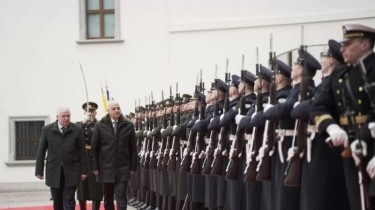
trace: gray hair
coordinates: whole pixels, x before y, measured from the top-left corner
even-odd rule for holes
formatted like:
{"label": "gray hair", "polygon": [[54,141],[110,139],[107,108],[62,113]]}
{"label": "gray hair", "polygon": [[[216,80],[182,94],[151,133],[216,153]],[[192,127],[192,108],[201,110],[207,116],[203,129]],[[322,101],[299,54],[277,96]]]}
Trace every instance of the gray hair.
{"label": "gray hair", "polygon": [[56,116],[59,116],[61,113],[68,112],[70,113],[70,109],[68,107],[64,106],[59,106],[56,111]]}

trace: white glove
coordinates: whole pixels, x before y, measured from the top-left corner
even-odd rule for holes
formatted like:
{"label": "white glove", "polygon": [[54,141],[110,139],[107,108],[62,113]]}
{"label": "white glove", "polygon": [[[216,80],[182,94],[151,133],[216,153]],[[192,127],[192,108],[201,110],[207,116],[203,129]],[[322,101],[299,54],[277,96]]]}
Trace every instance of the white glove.
{"label": "white glove", "polygon": [[266,145],[263,146],[259,148],[259,153],[256,159],[258,161],[260,161],[265,155],[265,151],[267,147]]}
{"label": "white glove", "polygon": [[372,137],[375,139],[375,122],[372,122],[368,124],[368,127],[370,131]]}
{"label": "white glove", "polygon": [[298,107],[298,104],[301,102],[299,101],[298,101],[294,103],[293,107],[294,109],[297,105]]}
{"label": "white glove", "polygon": [[356,165],[358,166],[361,162],[361,157],[365,157],[367,154],[367,144],[363,140],[359,141],[360,140],[355,140],[350,144],[350,148],[352,152],[352,156]]}
{"label": "white glove", "polygon": [[188,149],[186,147],[183,152],[183,156],[187,156],[188,154]]}
{"label": "white glove", "polygon": [[86,113],[83,118],[82,123],[86,123],[86,122],[90,121],[91,115],[90,113]]}
{"label": "white glove", "polygon": [[264,112],[265,112],[269,109],[273,107],[274,105],[267,103],[264,107]]}
{"label": "white glove", "polygon": [[338,146],[342,146],[347,147],[348,145],[348,136],[346,132],[336,124],[330,124],[326,129],[326,131],[329,135],[331,139],[333,146],[337,147]]}
{"label": "white glove", "polygon": [[175,131],[177,127],[177,125],[174,125],[173,127],[173,131]]}
{"label": "white glove", "polygon": [[375,178],[375,157],[373,157],[369,162],[366,169],[368,174],[369,174],[370,178],[373,179]]}
{"label": "white glove", "polygon": [[210,120],[210,124],[212,122],[214,118],[212,117]]}
{"label": "white glove", "polygon": [[297,151],[297,147],[293,147],[289,148],[287,157],[287,161],[290,161],[293,157]]}
{"label": "white glove", "polygon": [[199,120],[196,120],[195,124],[196,124],[201,120],[197,119]]}
{"label": "white glove", "polygon": [[163,127],[160,132],[162,135],[165,130]]}
{"label": "white glove", "polygon": [[245,116],[243,115],[237,114],[239,115],[236,115],[235,119],[235,123],[238,125],[243,117]]}
{"label": "white glove", "polygon": [[221,114],[220,116],[220,120],[222,120],[224,116],[224,114]]}

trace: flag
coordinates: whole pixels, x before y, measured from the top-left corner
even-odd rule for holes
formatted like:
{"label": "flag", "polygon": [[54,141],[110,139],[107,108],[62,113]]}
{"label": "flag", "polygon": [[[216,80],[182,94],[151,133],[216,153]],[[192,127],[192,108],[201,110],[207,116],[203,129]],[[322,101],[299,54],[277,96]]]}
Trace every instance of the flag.
{"label": "flag", "polygon": [[105,113],[107,113],[107,107],[108,101],[106,95],[104,94],[103,87],[101,87],[102,101]]}
{"label": "flag", "polygon": [[107,84],[107,82],[105,82],[106,88],[106,93],[107,101],[109,101],[114,100],[114,98],[110,96],[109,90]]}

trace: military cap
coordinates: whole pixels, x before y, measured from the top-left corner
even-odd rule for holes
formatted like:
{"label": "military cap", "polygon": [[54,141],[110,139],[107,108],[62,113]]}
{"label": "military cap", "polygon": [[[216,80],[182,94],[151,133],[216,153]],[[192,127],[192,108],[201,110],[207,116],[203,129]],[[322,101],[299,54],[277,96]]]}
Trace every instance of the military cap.
{"label": "military cap", "polygon": [[82,109],[85,110],[87,110],[87,104],[88,106],[89,111],[95,111],[98,107],[98,105],[96,103],[92,102],[86,102],[82,105]]}
{"label": "military cap", "polygon": [[343,30],[343,39],[341,40],[342,44],[344,42],[346,42],[353,38],[370,38],[371,40],[375,40],[375,29],[358,23],[352,22],[347,22],[342,25]]}
{"label": "military cap", "polygon": [[173,106],[174,105],[173,100],[174,99],[167,98],[166,100],[165,98],[164,104],[165,102],[165,106]]}
{"label": "military cap", "polygon": [[237,89],[240,83],[240,77],[234,74],[232,76],[231,85],[235,86]]}
{"label": "military cap", "polygon": [[136,112],[144,112],[145,110],[146,109],[142,106],[138,106],[136,110],[138,111]]}
{"label": "military cap", "polygon": [[245,82],[250,85],[254,85],[256,79],[255,75],[250,72],[246,70],[241,70],[241,71],[243,78],[240,78],[244,80],[244,82]]}
{"label": "military cap", "polygon": [[182,101],[185,103],[189,102],[192,97],[190,94],[183,94],[182,97]]}
{"label": "military cap", "polygon": [[268,82],[270,82],[272,77],[272,72],[267,68],[262,65],[260,65],[260,69],[259,74],[262,79]]}
{"label": "military cap", "polygon": [[211,85],[210,91],[213,91],[215,88],[215,82],[212,82]]}
{"label": "military cap", "polygon": [[321,57],[326,56],[335,58],[336,60],[342,63],[344,63],[344,60],[341,51],[340,52],[341,45],[340,43],[334,40],[330,39],[328,42],[329,49],[326,51],[321,53]]}
{"label": "military cap", "polygon": [[296,64],[298,64],[304,66],[304,57],[306,61],[306,66],[307,70],[308,70],[312,71],[321,69],[321,65],[318,60],[313,57],[310,53],[306,51],[302,51],[300,48],[298,51],[299,56],[298,56]]}
{"label": "military cap", "polygon": [[218,89],[223,92],[226,93],[228,90],[228,86],[225,82],[220,79],[215,79],[215,85],[216,89]]}
{"label": "military cap", "polygon": [[291,73],[292,69],[286,64],[284,62],[280,60],[276,60],[276,72],[283,75],[288,78],[292,77],[291,76]]}

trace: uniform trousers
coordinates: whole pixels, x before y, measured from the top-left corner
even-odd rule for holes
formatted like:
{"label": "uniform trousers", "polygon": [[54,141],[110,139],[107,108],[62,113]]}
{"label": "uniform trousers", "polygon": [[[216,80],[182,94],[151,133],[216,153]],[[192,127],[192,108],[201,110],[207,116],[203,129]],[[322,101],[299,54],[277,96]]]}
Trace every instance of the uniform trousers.
{"label": "uniform trousers", "polygon": [[115,196],[117,203],[117,209],[120,210],[126,210],[127,208],[127,198],[126,194],[127,188],[127,182],[125,181],[119,181],[115,183],[104,183],[103,186],[104,200],[104,204],[105,210],[115,210],[114,203],[114,196]]}

